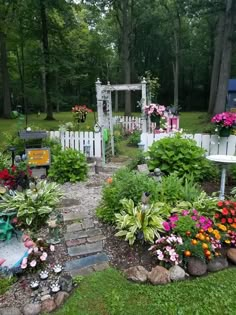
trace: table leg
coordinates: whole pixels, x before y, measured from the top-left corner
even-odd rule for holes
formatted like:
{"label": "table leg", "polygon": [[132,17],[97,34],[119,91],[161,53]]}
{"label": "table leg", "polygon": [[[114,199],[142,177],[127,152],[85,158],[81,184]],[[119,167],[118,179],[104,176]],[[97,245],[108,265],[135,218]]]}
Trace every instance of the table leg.
{"label": "table leg", "polygon": [[222,166],[221,180],[220,189],[220,193],[219,198],[220,200],[224,200],[225,187],[226,171],[226,166]]}

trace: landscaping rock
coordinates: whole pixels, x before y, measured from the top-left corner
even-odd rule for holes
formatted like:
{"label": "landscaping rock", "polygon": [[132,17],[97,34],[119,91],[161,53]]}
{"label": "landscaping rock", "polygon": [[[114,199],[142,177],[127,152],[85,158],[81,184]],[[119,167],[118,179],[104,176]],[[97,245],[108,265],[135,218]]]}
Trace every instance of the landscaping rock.
{"label": "landscaping rock", "polygon": [[22,315],[21,311],[19,311],[21,310],[15,307],[8,307],[0,309],[0,315]]}
{"label": "landscaping rock", "polygon": [[185,279],[185,275],[186,275],[184,268],[183,270],[180,266],[174,265],[176,266],[173,266],[169,269],[170,277],[171,280],[174,281],[184,280]]}
{"label": "landscaping rock", "polygon": [[51,298],[51,295],[49,294],[45,294],[47,295],[43,295],[41,298],[41,300],[42,302],[46,300]]}
{"label": "landscaping rock", "polygon": [[204,262],[200,259],[195,257],[191,257],[189,258],[188,267],[188,273],[193,276],[201,276],[205,274],[207,270],[207,266],[205,262]]}
{"label": "landscaping rock", "polygon": [[151,272],[148,273],[148,278],[151,283],[155,285],[160,284],[165,284],[170,282],[170,276],[169,271],[165,268],[161,266],[157,266],[153,268],[152,268]]}
{"label": "landscaping rock", "polygon": [[137,282],[141,282],[142,283],[147,281],[148,276],[148,272],[144,267],[140,266],[134,266],[136,267],[131,267],[125,270],[124,269],[124,273],[127,279]]}
{"label": "landscaping rock", "polygon": [[63,304],[65,300],[69,297],[69,294],[67,292],[61,291],[59,292],[55,295],[55,299],[54,300],[57,307],[58,307]]}
{"label": "landscaping rock", "polygon": [[210,272],[214,272],[219,271],[228,267],[228,262],[226,258],[224,257],[216,257],[208,263],[207,270]]}
{"label": "landscaping rock", "polygon": [[48,299],[42,302],[42,306],[41,311],[44,312],[49,313],[56,309],[57,305],[56,307],[56,303],[55,303],[53,298],[49,298],[51,299]]}
{"label": "landscaping rock", "polygon": [[231,248],[227,250],[227,256],[231,262],[234,262],[232,263],[236,264],[236,248]]}
{"label": "landscaping rock", "polygon": [[59,280],[59,284],[61,288],[61,290],[67,292],[67,293],[71,291],[73,287],[73,280],[71,276],[69,275],[63,275],[61,276],[60,276]]}
{"label": "landscaping rock", "polygon": [[23,314],[26,315],[36,315],[40,314],[41,310],[41,304],[37,303],[38,304],[34,303],[29,303],[31,304],[26,304],[23,308]]}

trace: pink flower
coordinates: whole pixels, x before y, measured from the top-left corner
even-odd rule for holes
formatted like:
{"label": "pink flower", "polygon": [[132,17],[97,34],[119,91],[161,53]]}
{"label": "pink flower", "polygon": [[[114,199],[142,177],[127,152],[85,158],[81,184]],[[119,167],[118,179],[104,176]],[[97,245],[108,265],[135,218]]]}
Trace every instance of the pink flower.
{"label": "pink flower", "polygon": [[28,259],[26,258],[28,257],[24,257],[22,261],[22,264],[25,264],[23,265],[27,264]]}
{"label": "pink flower", "polygon": [[184,216],[186,216],[190,213],[189,212],[188,210],[184,210],[180,213]]}
{"label": "pink flower", "polygon": [[40,260],[42,261],[46,261],[47,257],[47,253],[46,252],[42,252],[44,253],[40,256]]}
{"label": "pink flower", "polygon": [[50,245],[50,251],[53,252],[55,251],[55,246],[54,245]]}
{"label": "pink flower", "polygon": [[21,269],[26,269],[27,268],[27,264],[21,264]]}
{"label": "pink flower", "polygon": [[167,232],[171,230],[170,224],[166,221],[162,223],[162,224],[164,228]]}
{"label": "pink flower", "polygon": [[38,247],[34,247],[33,251],[34,249],[34,253],[37,253],[38,251]]}
{"label": "pink flower", "polygon": [[32,267],[35,267],[37,263],[36,260],[32,260],[30,263],[31,268]]}
{"label": "pink flower", "polygon": [[31,240],[27,240],[26,242],[25,240],[24,246],[28,248],[33,247],[34,246],[34,242]]}
{"label": "pink flower", "polygon": [[31,248],[28,250],[28,254],[31,254],[33,250],[33,248]]}

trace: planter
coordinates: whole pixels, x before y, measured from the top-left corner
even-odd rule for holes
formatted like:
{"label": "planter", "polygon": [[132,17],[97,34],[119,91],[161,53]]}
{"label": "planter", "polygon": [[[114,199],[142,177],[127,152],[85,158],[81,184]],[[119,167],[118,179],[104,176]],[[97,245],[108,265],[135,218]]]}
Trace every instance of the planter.
{"label": "planter", "polygon": [[229,128],[221,128],[219,131],[219,136],[222,137],[229,137],[231,133],[231,129]]}

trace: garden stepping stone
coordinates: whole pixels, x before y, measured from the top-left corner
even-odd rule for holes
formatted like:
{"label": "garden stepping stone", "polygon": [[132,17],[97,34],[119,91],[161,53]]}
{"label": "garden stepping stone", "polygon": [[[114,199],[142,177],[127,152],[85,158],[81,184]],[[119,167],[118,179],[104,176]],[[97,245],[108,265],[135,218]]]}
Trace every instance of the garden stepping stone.
{"label": "garden stepping stone", "polygon": [[88,213],[84,212],[68,212],[63,214],[64,222],[74,221],[78,221],[78,220],[80,221],[82,219],[87,218],[89,217]]}
{"label": "garden stepping stone", "polygon": [[92,266],[94,265],[108,262],[108,256],[104,253],[100,253],[98,254],[97,254],[85,257],[72,260],[67,262],[65,266],[65,270],[67,271],[78,270],[83,268]]}
{"label": "garden stepping stone", "polygon": [[87,255],[99,252],[101,252],[103,248],[102,240],[98,242],[87,244],[83,244],[81,245],[68,248],[68,254],[71,256],[83,255]]}

